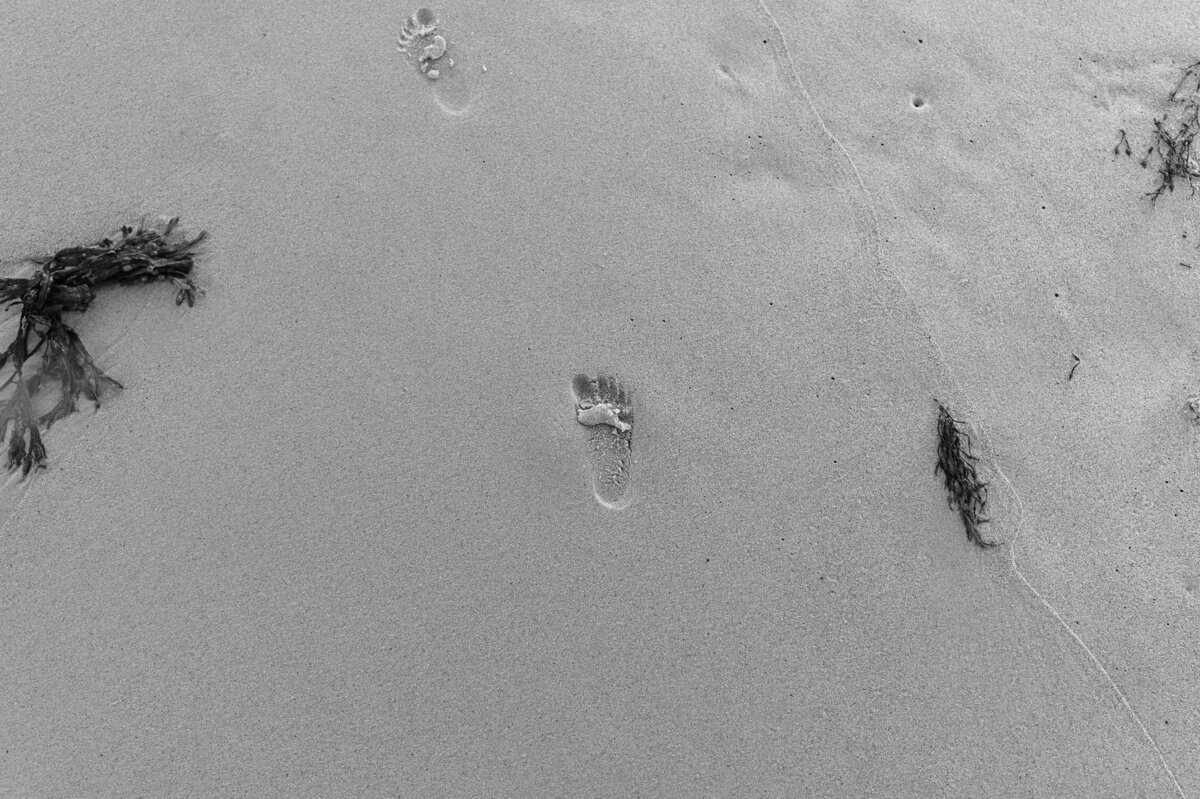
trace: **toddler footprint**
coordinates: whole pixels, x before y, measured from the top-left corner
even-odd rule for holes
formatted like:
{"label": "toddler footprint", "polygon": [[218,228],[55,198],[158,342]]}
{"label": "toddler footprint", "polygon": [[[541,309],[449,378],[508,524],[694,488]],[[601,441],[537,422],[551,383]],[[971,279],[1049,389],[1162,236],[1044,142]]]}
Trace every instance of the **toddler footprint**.
{"label": "toddler footprint", "polygon": [[406,20],[397,39],[397,50],[406,55],[431,85],[435,100],[443,111],[452,115],[463,115],[469,108],[471,100],[471,87],[467,78],[471,65],[457,46],[453,46],[454,52],[450,52],[452,45],[439,31],[439,23],[435,13],[430,8],[422,7]]}
{"label": "toddler footprint", "polygon": [[586,427],[593,491],[598,502],[611,509],[623,509],[632,502],[631,481],[633,429],[634,423],[630,390],[615,377],[601,374],[595,377],[579,374],[573,380],[572,386],[576,401],[577,422]]}

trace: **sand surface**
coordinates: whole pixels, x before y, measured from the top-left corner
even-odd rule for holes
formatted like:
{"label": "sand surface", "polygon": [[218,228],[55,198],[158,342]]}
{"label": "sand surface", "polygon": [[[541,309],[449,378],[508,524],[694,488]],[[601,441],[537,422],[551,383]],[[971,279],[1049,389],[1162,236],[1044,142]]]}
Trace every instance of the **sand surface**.
{"label": "sand surface", "polygon": [[[165,286],[104,293],[76,326],[122,390],[49,433],[50,467],[31,482],[4,487],[0,566],[0,796],[193,797],[1149,797],[1200,796],[1200,539],[1196,534],[1200,436],[1184,405],[1200,388],[1200,200],[1179,191],[1150,207],[1151,174],[1111,151],[1121,127],[1140,151],[1182,67],[1196,61],[1200,28],[1184,3],[1095,3],[1063,15],[1036,4],[890,3],[471,3],[436,6],[456,66],[431,83],[393,41],[415,6],[342,2],[6,4],[0,12],[0,257],[6,265],[99,237],[145,214],[169,213],[211,233],[197,272],[208,293],[193,309],[175,307]],[[593,497],[588,430],[576,422],[573,376],[614,373],[635,393],[630,503],[616,511]],[[973,423],[992,491],[991,551],[969,545],[933,471],[936,398]]]}

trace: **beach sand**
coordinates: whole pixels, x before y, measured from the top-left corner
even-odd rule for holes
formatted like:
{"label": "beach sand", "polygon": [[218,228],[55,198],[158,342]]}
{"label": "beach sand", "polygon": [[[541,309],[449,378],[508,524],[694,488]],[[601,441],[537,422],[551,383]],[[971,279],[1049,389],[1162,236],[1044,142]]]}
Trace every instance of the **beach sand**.
{"label": "beach sand", "polygon": [[[48,469],[3,489],[0,796],[212,797],[1200,796],[1199,435],[1185,402],[1200,391],[1200,267],[1200,201],[1179,190],[1150,205],[1153,175],[1136,163],[1182,69],[1196,60],[1197,25],[1184,4],[1096,4],[1058,15],[1033,4],[722,3],[434,5],[455,65],[433,82],[394,43],[414,5],[337,3],[6,5],[0,12],[1,257],[6,265],[104,236],[123,223],[166,212],[209,234],[196,274],[208,293],[190,310],[161,285],[103,293],[76,325],[101,366],[125,386],[48,433]],[[614,374],[632,393],[632,464],[620,509],[596,501],[589,428],[577,423],[574,378]],[[938,400],[970,424],[990,491],[992,551],[970,545],[933,469]],[[1112,156],[1122,127],[1138,155]]]}

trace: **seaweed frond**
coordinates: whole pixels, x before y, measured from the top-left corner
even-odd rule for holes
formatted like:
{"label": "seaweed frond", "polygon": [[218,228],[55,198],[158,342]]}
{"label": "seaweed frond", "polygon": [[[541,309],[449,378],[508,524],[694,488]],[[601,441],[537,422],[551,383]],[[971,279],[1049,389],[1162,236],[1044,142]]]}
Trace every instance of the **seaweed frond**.
{"label": "seaweed frond", "polygon": [[961,423],[953,417],[948,409],[939,402],[938,433],[938,459],[934,473],[943,475],[950,508],[957,510],[964,525],[968,540],[983,548],[995,547],[995,542],[985,539],[980,530],[980,525],[988,521],[985,514],[987,499],[987,483],[980,480],[975,467],[977,459],[971,452],[972,443],[969,434],[959,429]]}
{"label": "seaweed frond", "polygon": [[7,452],[8,466],[10,470],[19,468],[27,476],[34,467],[41,467],[44,463],[46,455],[38,427],[38,421],[33,411],[31,398],[26,381],[18,379],[14,383],[14,390],[7,400],[0,406],[0,434],[8,441]]}
{"label": "seaweed frond", "polygon": [[[96,289],[109,284],[126,285],[169,279],[176,287],[175,303],[193,305],[200,288],[193,282],[194,248],[204,239],[204,232],[191,239],[177,235],[178,217],[156,226],[123,226],[117,238],[105,238],[95,244],[61,249],[52,256],[33,261],[39,268],[32,277],[0,278],[0,306],[21,309],[15,338],[0,355],[0,374],[8,367],[12,371],[0,384],[0,393],[12,387],[6,399],[0,399],[0,443],[7,446],[7,468],[28,472],[44,465],[46,454],[38,427],[49,427],[77,410],[80,398],[99,406],[101,395],[107,387],[121,388],[120,383],[103,372],[96,364],[77,333],[62,317],[69,312],[84,313],[96,298]],[[52,386],[57,388],[57,400],[50,410],[39,415],[34,410],[33,397]]]}

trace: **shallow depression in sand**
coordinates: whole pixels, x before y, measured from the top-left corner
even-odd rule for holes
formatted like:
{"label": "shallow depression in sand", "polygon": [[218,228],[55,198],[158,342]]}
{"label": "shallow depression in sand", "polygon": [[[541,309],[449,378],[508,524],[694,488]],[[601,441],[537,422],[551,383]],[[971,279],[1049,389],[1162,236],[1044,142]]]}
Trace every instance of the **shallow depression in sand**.
{"label": "shallow depression in sand", "polygon": [[425,81],[438,107],[447,114],[454,116],[465,114],[471,107],[473,93],[473,73],[482,74],[482,67],[474,65],[468,51],[448,38],[433,10],[423,6],[412,14],[403,24],[397,38],[397,48]]}
{"label": "shallow depression in sand", "polygon": [[594,496],[599,503],[611,509],[621,509],[628,506],[632,500],[632,466],[633,428],[632,394],[628,387],[615,377],[602,374],[595,377],[579,374],[571,381],[576,403],[576,420],[584,427],[588,449],[587,458]]}

